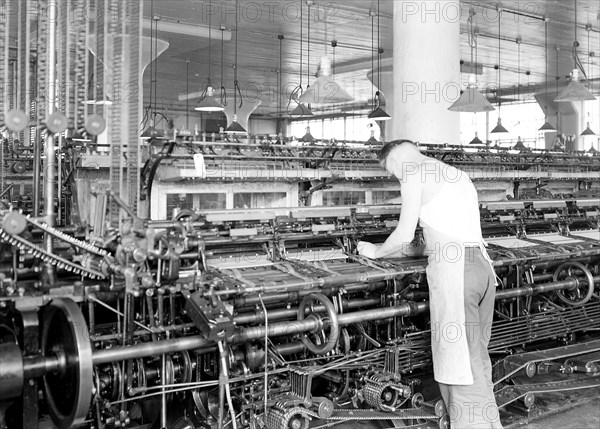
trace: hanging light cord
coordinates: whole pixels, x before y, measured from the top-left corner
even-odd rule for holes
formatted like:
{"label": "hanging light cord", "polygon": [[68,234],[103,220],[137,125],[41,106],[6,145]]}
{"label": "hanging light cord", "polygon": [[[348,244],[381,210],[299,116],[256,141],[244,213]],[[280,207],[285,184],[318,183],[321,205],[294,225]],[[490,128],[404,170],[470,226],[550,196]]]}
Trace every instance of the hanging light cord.
{"label": "hanging light cord", "polygon": [[154,0],[152,0],[151,3],[151,34],[150,41],[151,45],[150,60],[150,79],[149,102],[149,106],[148,108],[151,116],[152,113],[153,96],[153,92],[154,66],[154,23],[155,23],[153,14],[154,8]]}
{"label": "hanging light cord", "polygon": [[290,106],[293,100],[294,101],[299,104],[298,99],[302,94],[303,90],[302,85],[303,81],[303,0],[300,0],[300,71],[299,73],[300,77],[299,81],[299,85],[293,89],[288,100],[286,110],[289,115],[291,113]]}
{"label": "hanging light cord", "polygon": [[[189,94],[189,66],[190,60],[186,58],[186,94]],[[189,130],[189,97],[186,97],[186,130]]]}
{"label": "hanging light cord", "polygon": [[211,87],[211,71],[212,45],[211,41],[212,37],[212,0],[209,0],[209,4],[208,8],[209,12],[208,24],[209,28],[208,53],[208,69],[207,84],[204,89],[200,98],[200,101],[204,100],[208,93],[208,88]]}
{"label": "hanging light cord", "polygon": [[579,57],[578,51],[579,43],[577,39],[577,0],[575,0],[574,4],[575,6],[575,10],[574,14],[575,18],[575,39],[573,43],[572,52],[573,59],[575,64],[575,67],[581,71],[585,80],[587,80],[587,75],[583,65]]}
{"label": "hanging light cord", "polygon": [[335,76],[336,57],[336,53],[337,41],[335,40],[331,42],[332,50],[332,60],[333,58],[332,65],[332,75]]}
{"label": "hanging light cord", "polygon": [[378,0],[377,3],[377,68],[377,80],[378,84],[377,85],[378,89],[375,95],[377,98],[377,108],[379,108],[381,103],[380,95],[381,85],[381,54],[383,53],[383,49],[380,46],[381,42],[380,37],[380,1]]}
{"label": "hanging light cord", "polygon": [[211,44],[212,38],[212,0],[209,0],[209,11],[210,9],[208,25],[209,25],[209,34],[208,61],[208,85],[212,84],[211,83],[211,69],[212,47],[212,42]]}
{"label": "hanging light cord", "polygon": [[[547,99],[548,89],[548,18],[545,18],[545,90],[546,98],[544,99]],[[546,118],[547,116],[547,104],[546,102],[544,107],[545,113]]]}
{"label": "hanging light cord", "polygon": [[[154,124],[156,127],[156,118],[157,114],[156,109],[156,105],[158,104],[157,99],[157,91],[158,69],[158,18],[155,23],[154,51],[156,56],[156,63],[154,69],[154,111],[153,118]],[[154,16],[152,18],[154,21]]]}
{"label": "hanging light cord", "polygon": [[278,34],[279,44],[279,64],[278,83],[278,87],[277,92],[278,90],[277,103],[277,119],[279,124],[279,128],[278,132],[281,132],[281,103],[282,81],[282,42],[284,37],[281,33],[279,36]]}
{"label": "hanging light cord", "polygon": [[[371,11],[371,42],[372,53],[371,58],[371,63],[372,69],[374,72],[374,19],[374,15]],[[375,108],[375,101],[374,88],[375,84],[373,82],[372,84],[372,105],[373,111]]]}
{"label": "hanging light cord", "polygon": [[500,118],[501,102],[501,21],[502,9],[498,9],[498,98],[499,116]]}
{"label": "hanging light cord", "polygon": [[587,36],[587,42],[588,62],[588,68],[589,78],[591,82],[592,76],[591,64],[590,47],[590,39],[591,25],[587,25],[589,26],[586,26]]}
{"label": "hanging light cord", "polygon": [[521,38],[517,37],[516,41],[518,48],[518,73],[517,92],[518,102],[520,102],[520,82],[521,70],[520,66],[521,58]]}
{"label": "hanging light cord", "polygon": [[307,1],[307,53],[307,90],[309,89],[310,85],[310,23],[311,19],[310,10],[310,3],[311,2]]}
{"label": "hanging light cord", "polygon": [[[475,31],[474,18],[475,13],[474,8],[471,8],[469,14],[467,21],[468,31],[468,43],[470,47],[471,55],[471,72],[473,75],[473,64],[477,67],[476,59],[474,63],[474,52],[477,47],[477,35]],[[475,68],[475,73],[477,70]]]}
{"label": "hanging light cord", "polygon": [[[243,104],[243,99],[239,85],[238,80],[238,0],[236,0],[235,5],[236,9],[235,14],[236,26],[235,30],[236,34],[235,39],[235,55],[234,78],[234,115],[237,114],[237,107],[241,108]],[[237,103],[237,97],[239,94],[240,102],[238,107]]]}
{"label": "hanging light cord", "polygon": [[[555,78],[556,86],[556,97],[558,97],[559,93],[559,82],[560,78],[559,73],[559,49],[557,45],[556,50],[556,74]],[[556,118],[557,122],[556,127],[558,131],[559,129],[559,110],[557,107],[556,112]],[[558,134],[557,132],[557,136],[558,138]]]}
{"label": "hanging light cord", "polygon": [[[149,90],[149,104],[145,109],[141,124],[141,129],[145,128],[148,120],[152,115],[153,86],[153,63],[154,55],[153,57],[154,43],[154,21],[153,16],[154,0],[151,0],[150,7],[151,24],[150,41],[150,46],[149,81],[150,85]],[[94,110],[96,109],[96,105],[94,105]]]}
{"label": "hanging light cord", "polygon": [[221,103],[223,106],[227,106],[227,98],[226,89],[224,85],[224,32],[225,28],[222,24],[220,28],[221,30],[221,80],[220,93]]}

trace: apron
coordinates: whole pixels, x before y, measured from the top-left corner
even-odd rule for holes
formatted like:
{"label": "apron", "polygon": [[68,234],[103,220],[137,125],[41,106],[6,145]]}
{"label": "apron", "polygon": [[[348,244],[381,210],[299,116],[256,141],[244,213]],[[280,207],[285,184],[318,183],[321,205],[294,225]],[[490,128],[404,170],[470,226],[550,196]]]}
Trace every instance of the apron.
{"label": "apron", "polygon": [[465,247],[479,247],[493,270],[490,259],[486,252],[481,232],[477,193],[467,174],[441,163],[444,169],[452,169],[451,180],[446,180],[440,192],[421,208],[420,219],[426,244],[426,251],[429,257],[426,272],[429,290],[432,338],[431,342],[435,381],[455,385],[473,385],[473,376],[471,371],[469,350],[466,335],[464,303],[464,283]]}

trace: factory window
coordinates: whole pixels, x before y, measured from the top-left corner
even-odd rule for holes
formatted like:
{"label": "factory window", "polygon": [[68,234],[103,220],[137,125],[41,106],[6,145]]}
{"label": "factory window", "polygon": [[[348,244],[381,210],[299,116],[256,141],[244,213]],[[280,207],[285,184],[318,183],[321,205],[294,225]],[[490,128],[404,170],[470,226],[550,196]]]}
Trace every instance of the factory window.
{"label": "factory window", "polygon": [[[501,111],[502,124],[508,131],[508,133],[495,134],[490,133],[488,137],[492,144],[498,144],[503,147],[509,147],[515,145],[519,137],[528,147],[535,148],[544,148],[544,135],[538,131],[539,127],[545,122],[545,117],[544,112],[537,102],[527,102],[519,104],[503,104]],[[460,136],[461,144],[468,144],[474,137],[476,131],[481,140],[485,142],[486,138],[486,113],[460,113]],[[489,130],[493,129],[497,123],[499,111],[496,105],[496,110],[489,112]],[[555,118],[550,118],[551,123],[555,123]]]}
{"label": "factory window", "polygon": [[307,133],[307,127],[310,127],[310,132],[313,137],[318,140],[322,139],[327,140],[334,138],[339,141],[347,141],[366,142],[371,136],[371,131],[374,131],[374,137],[379,140],[380,138],[380,128],[376,121],[371,120],[365,117],[344,117],[340,118],[324,118],[305,121],[294,121],[290,123],[289,134],[300,140]]}
{"label": "factory window", "polygon": [[251,193],[234,193],[234,209],[257,208],[272,208],[285,207],[287,204],[287,194],[284,192],[255,192]]}
{"label": "factory window", "polygon": [[396,203],[399,201],[390,201],[396,199],[400,197],[400,190],[382,190],[378,191],[372,191],[372,200],[373,204],[384,204],[392,202]]}
{"label": "factory window", "polygon": [[365,204],[366,195],[364,191],[324,191],[323,194],[323,205],[328,206],[353,205],[361,204]]}
{"label": "factory window", "polygon": [[167,213],[171,215],[182,210],[201,210],[226,209],[226,193],[171,193],[167,195]]}

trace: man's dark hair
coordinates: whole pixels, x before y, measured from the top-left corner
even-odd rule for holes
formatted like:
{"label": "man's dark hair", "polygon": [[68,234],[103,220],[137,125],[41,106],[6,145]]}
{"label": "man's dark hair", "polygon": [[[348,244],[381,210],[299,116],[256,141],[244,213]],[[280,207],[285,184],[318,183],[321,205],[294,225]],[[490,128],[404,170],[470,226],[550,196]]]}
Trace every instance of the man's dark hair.
{"label": "man's dark hair", "polygon": [[403,144],[411,144],[416,146],[415,143],[410,140],[406,139],[401,139],[399,140],[394,140],[387,143],[383,146],[378,155],[379,162],[382,163],[384,162],[394,148]]}

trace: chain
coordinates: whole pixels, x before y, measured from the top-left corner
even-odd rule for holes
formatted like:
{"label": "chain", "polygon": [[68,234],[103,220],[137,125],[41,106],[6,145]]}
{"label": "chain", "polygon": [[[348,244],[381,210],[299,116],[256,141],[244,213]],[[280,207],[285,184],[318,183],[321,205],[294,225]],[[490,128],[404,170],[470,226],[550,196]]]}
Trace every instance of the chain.
{"label": "chain", "polygon": [[[336,409],[333,415],[326,420],[394,420],[417,419],[433,419],[437,420],[440,418],[433,414],[427,413],[421,408],[409,408],[405,409],[400,409],[393,413],[389,413],[373,410],[349,409]],[[341,414],[348,414],[346,415],[339,415]]]}
{"label": "chain", "polygon": [[44,223],[40,223],[33,219],[28,215],[25,220],[30,224],[57,238],[81,249],[87,252],[95,254],[99,256],[107,256],[108,252],[103,249],[97,247],[93,245],[68,235],[60,231],[55,228],[51,227]]}
{"label": "chain", "polygon": [[80,275],[86,276],[93,279],[106,277],[101,272],[88,268],[83,267],[59,256],[55,255],[19,236],[10,234],[1,229],[0,230],[0,239],[1,239],[25,252],[32,253],[35,257],[39,258],[44,262],[48,263],[58,268]]}

